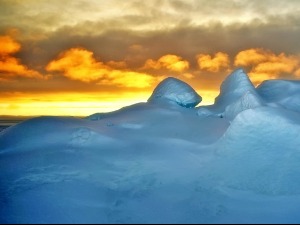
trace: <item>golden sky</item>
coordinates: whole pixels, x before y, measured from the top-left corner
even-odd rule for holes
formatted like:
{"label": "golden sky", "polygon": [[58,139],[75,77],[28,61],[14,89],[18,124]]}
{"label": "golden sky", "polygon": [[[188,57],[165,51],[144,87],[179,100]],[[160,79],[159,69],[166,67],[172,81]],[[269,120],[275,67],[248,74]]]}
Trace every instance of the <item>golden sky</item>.
{"label": "golden sky", "polygon": [[170,76],[178,78],[190,84],[203,98],[202,104],[212,104],[219,91],[220,84],[231,71],[239,67],[243,67],[256,85],[267,79],[300,79],[300,1],[296,0],[248,0],[152,0],[146,1],[124,0],[0,0],[0,115],[21,115],[25,116],[54,115],[86,116],[98,112],[108,112],[138,102],[146,102],[156,85],[165,78]]}

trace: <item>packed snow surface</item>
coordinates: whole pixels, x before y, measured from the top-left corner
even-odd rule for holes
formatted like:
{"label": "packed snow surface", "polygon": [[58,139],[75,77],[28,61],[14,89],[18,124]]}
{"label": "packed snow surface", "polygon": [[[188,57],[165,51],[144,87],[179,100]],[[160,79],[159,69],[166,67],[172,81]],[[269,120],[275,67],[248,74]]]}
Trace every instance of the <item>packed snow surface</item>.
{"label": "packed snow surface", "polygon": [[[300,118],[298,100],[299,87],[297,81],[267,81],[256,90],[243,70],[237,70],[230,75],[222,85],[221,92],[214,105],[209,107],[190,108],[198,104],[200,98],[192,88],[175,79],[169,78],[158,86],[148,102],[136,104],[111,113],[97,113],[82,119],[70,117],[38,117],[9,128],[0,133],[0,223],[298,223],[300,219]],[[280,87],[285,88],[280,93]]]}

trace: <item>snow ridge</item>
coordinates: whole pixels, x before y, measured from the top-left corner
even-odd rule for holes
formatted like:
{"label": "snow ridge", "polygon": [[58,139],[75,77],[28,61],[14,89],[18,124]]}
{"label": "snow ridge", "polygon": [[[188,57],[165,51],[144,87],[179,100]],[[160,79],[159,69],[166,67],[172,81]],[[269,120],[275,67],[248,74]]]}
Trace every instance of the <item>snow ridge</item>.
{"label": "snow ridge", "polygon": [[253,85],[248,76],[244,71],[243,69],[237,69],[227,77],[223,83],[222,83],[219,96],[215,99],[215,103],[214,105],[217,109],[219,111],[224,111],[226,107],[240,98],[247,92],[250,91],[254,93],[256,92],[254,85]]}

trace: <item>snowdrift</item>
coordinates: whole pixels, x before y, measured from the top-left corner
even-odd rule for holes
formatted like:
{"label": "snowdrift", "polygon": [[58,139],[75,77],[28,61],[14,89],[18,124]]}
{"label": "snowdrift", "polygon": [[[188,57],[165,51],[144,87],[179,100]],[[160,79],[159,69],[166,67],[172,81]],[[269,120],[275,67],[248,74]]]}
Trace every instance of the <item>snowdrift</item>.
{"label": "snowdrift", "polygon": [[201,97],[189,85],[171,77],[160,83],[146,103],[139,103],[111,113],[97,113],[82,119],[67,117],[40,117],[29,120],[7,129],[0,133],[0,223],[296,223],[300,221],[300,150],[300,117],[298,105],[300,89],[298,81],[266,81],[256,89],[243,71],[239,69],[231,74],[222,84],[220,93],[213,106],[193,108],[201,101]]}

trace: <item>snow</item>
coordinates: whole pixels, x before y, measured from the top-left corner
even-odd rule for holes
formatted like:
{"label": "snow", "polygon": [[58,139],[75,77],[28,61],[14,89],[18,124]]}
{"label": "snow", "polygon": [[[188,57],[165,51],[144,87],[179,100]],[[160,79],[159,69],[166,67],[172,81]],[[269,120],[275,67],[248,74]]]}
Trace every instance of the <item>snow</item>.
{"label": "snow", "polygon": [[208,117],[213,115],[213,112],[210,110],[204,107],[200,107],[202,108],[199,108],[197,112],[198,116]]}
{"label": "snow", "polygon": [[220,116],[216,114],[206,106],[200,106],[199,108],[198,106],[197,115],[200,117],[207,117]]}
{"label": "snow", "polygon": [[250,80],[248,76],[244,71],[243,69],[237,69],[229,75],[221,85],[220,92],[219,96],[215,99],[214,108],[215,110],[219,112],[223,112],[227,106],[239,99],[246,93],[250,91],[250,92],[255,93],[256,91],[254,86]]}
{"label": "snow", "polygon": [[268,103],[273,105],[277,105],[285,108],[299,112],[300,112],[300,81],[278,80],[267,80],[269,81],[265,81],[260,85],[258,86],[257,91],[262,98]]}
{"label": "snow", "polygon": [[235,102],[232,103],[225,108],[224,117],[230,120],[232,120],[240,113],[245,110],[250,109],[251,109],[263,106],[264,104],[261,98],[256,93],[251,91],[247,91],[242,97]]}
{"label": "snow", "polygon": [[[84,119],[69,117],[40,117],[25,121],[9,128],[0,133],[0,223],[296,223],[300,221],[300,150],[300,114],[296,111],[279,104],[297,102],[298,82],[288,82],[283,91],[272,92],[273,84],[263,85],[255,89],[242,70],[237,70],[223,83],[220,94],[215,105],[209,107],[187,108],[179,105],[178,100],[190,104],[190,94],[187,99],[159,97],[145,103],[140,103],[126,107],[114,112],[94,114]],[[177,88],[166,89],[171,92],[180,95]],[[276,81],[280,88],[284,83]]]}
{"label": "snow", "polygon": [[220,140],[218,149],[220,172],[222,176],[226,170],[227,176],[222,178],[224,183],[228,183],[233,188],[241,190],[249,190],[256,193],[271,196],[278,196],[283,195],[287,196],[300,194],[300,170],[299,165],[300,153],[297,147],[300,143],[300,117],[298,113],[279,108],[261,107],[259,108],[246,110],[238,115]]}
{"label": "snow", "polygon": [[103,119],[105,115],[105,113],[96,113],[94,114],[93,114],[85,118],[86,119],[92,121],[97,121]]}
{"label": "snow", "polygon": [[202,99],[201,96],[198,95],[195,90],[186,83],[182,81],[175,78],[169,77],[162,81],[155,89],[153,93],[149,99],[148,102],[154,103],[163,101],[164,102],[173,102],[179,105],[187,108],[191,108],[194,107],[200,103]]}

